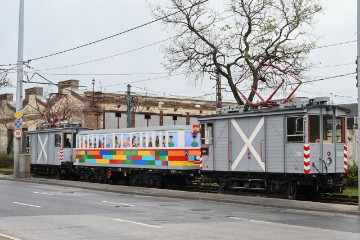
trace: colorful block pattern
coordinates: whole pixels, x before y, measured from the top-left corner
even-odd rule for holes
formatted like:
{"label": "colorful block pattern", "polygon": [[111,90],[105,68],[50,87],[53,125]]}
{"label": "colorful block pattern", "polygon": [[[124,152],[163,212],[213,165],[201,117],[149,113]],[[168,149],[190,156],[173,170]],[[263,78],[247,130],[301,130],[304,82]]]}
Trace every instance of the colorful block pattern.
{"label": "colorful block pattern", "polygon": [[80,149],[76,150],[76,163],[80,165],[85,164],[114,165],[119,165],[119,167],[124,164],[140,166],[148,166],[183,167],[198,167],[201,162],[197,159],[200,155],[200,149],[196,148],[196,149],[128,149],[105,149]]}

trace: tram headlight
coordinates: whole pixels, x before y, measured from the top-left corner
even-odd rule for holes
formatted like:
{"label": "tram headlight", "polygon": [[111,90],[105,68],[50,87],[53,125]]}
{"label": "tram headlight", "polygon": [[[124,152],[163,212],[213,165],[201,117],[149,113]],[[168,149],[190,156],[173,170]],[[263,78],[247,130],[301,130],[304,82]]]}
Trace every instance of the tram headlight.
{"label": "tram headlight", "polygon": [[332,162],[332,158],[330,157],[328,157],[326,163],[328,165],[330,165]]}

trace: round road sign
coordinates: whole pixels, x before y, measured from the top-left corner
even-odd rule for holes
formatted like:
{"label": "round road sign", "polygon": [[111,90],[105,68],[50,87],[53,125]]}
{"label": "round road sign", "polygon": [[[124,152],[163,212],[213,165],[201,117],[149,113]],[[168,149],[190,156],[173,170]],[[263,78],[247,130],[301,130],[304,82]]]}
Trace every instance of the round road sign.
{"label": "round road sign", "polygon": [[15,130],[14,133],[13,132],[15,138],[21,138],[22,134],[22,131],[20,130]]}

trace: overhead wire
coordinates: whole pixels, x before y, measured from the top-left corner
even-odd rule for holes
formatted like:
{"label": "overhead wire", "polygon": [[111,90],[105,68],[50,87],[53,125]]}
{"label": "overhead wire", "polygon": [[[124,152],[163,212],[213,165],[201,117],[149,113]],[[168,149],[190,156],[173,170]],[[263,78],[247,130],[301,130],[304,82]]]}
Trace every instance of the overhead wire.
{"label": "overhead wire", "polygon": [[335,46],[346,44],[350,43],[357,42],[357,40],[351,40],[353,41],[349,41],[337,43],[327,45],[319,46],[312,49],[318,49],[330,47]]}
{"label": "overhead wire", "polygon": [[137,26],[121,32],[100,39],[75,47],[57,52],[43,56],[30,59],[29,59],[25,62],[29,62],[46,58],[54,56],[68,52],[75,50],[92,45],[124,34],[135,30],[141,28],[159,21],[171,16],[175,15],[183,11],[206,2],[210,0],[204,0],[200,2],[178,11],[156,19]]}
{"label": "overhead wire", "polygon": [[138,48],[127,51],[109,56],[95,59],[79,63],[75,64],[67,65],[59,67],[49,68],[45,69],[41,69],[38,71],[44,71],[53,70],[78,66],[91,63],[100,61],[112,58],[126,54],[140,50],[144,49],[148,47],[156,45],[174,38],[176,37],[171,37],[160,41],[149,44]]}

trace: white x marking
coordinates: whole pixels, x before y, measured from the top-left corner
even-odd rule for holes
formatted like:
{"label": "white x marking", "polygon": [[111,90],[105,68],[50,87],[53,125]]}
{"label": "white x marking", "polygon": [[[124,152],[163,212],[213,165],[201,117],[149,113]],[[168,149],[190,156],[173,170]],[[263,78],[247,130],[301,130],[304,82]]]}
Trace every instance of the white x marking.
{"label": "white x marking", "polygon": [[47,163],[47,154],[45,148],[46,142],[47,144],[48,135],[46,135],[46,137],[44,141],[44,144],[41,140],[40,135],[39,133],[38,138],[39,142],[41,146],[41,149],[40,153],[38,157],[37,163],[41,162],[40,161],[40,159],[43,153],[46,161]]}
{"label": "white x marking", "polygon": [[262,117],[251,135],[250,138],[248,138],[234,119],[231,119],[231,122],[234,127],[241,137],[245,143],[244,147],[242,149],[237,157],[233,163],[231,167],[233,171],[235,170],[242,158],[246,152],[247,149],[250,149],[251,153],[252,153],[259,164],[263,171],[265,171],[265,164],[261,159],[257,152],[252,145],[252,141],[253,141],[264,124],[264,117]]}

